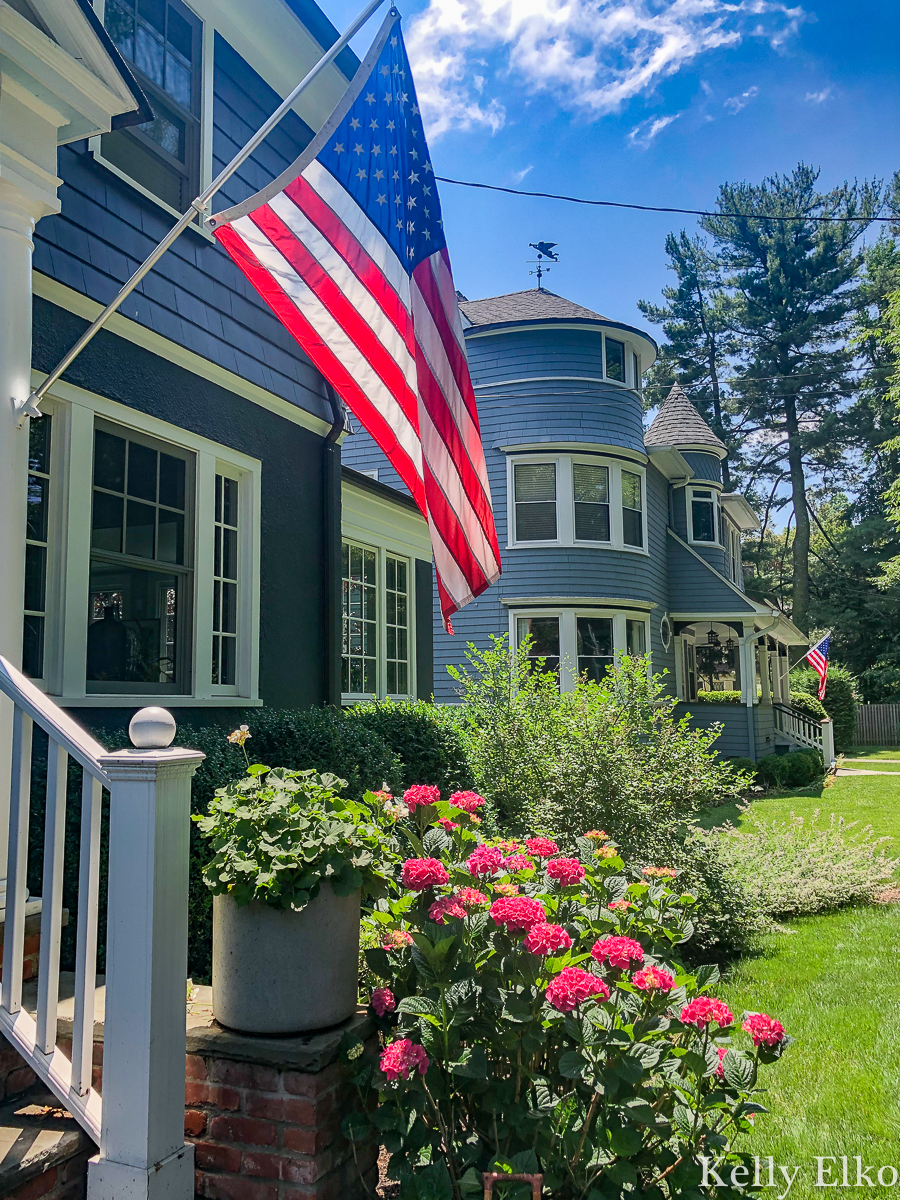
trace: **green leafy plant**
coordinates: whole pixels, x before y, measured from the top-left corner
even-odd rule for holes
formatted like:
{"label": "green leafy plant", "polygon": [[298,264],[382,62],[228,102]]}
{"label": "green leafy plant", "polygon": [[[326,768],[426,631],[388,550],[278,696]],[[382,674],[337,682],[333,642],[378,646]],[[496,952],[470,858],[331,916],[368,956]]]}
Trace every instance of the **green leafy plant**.
{"label": "green leafy plant", "polygon": [[384,882],[390,842],[375,823],[372,809],[364,802],[348,800],[338,795],[347,782],[329,774],[266,767],[258,764],[249,766],[246,776],[217,790],[205,816],[194,816],[203,837],[210,840],[213,856],[204,867],[203,878],[212,894],[230,894],[240,906],[257,899],[275,908],[300,910],[318,894],[323,883],[330,883],[337,895],[347,895],[361,889],[374,894]]}
{"label": "green leafy plant", "polygon": [[[826,692],[822,702],[824,708],[834,723],[835,746],[839,750],[848,750],[855,744],[857,681],[855,675],[845,667],[836,663],[829,663]],[[791,688],[810,694],[817,694],[819,679],[811,668],[801,667],[791,674]]]}
{"label": "green leafy plant", "polygon": [[[383,946],[366,952],[370,969],[384,983],[370,997],[383,1048],[378,1063],[364,1057],[357,1035],[348,1035],[343,1049],[367,1110],[347,1117],[343,1131],[352,1141],[375,1134],[391,1154],[390,1176],[399,1181],[401,1200],[461,1200],[482,1195],[482,1172],[543,1173],[545,1193],[559,1200],[607,1200],[701,1196],[702,1156],[734,1166],[752,1162],[739,1140],[752,1131],[760,1067],[777,1059],[788,1042],[781,1024],[762,1014],[744,1014],[743,1033],[725,1005],[708,994],[720,976],[715,966],[684,967],[678,948],[692,937],[694,897],[679,891],[673,867],[629,868],[601,831],[589,831],[576,841],[576,854],[564,857],[550,839],[484,843],[470,826],[457,824],[438,807],[443,819],[420,838],[412,829],[403,833],[417,857],[406,861],[394,895],[376,906]],[[503,1193],[519,1200],[530,1189],[509,1185]],[[745,1189],[728,1186],[714,1194],[735,1197]],[[374,1087],[380,1095],[377,1110],[366,1104]]]}
{"label": "green leafy plant", "polygon": [[742,696],[740,690],[725,690],[721,691],[698,691],[696,699],[693,703],[719,703],[740,704]]}
{"label": "green leafy plant", "polygon": [[826,719],[828,714],[824,706],[818,699],[816,695],[800,690],[792,690],[790,698],[790,705],[819,721]]}
{"label": "green leafy plant", "polygon": [[793,788],[804,787],[822,778],[825,770],[821,753],[812,749],[797,749],[785,754],[766,755],[756,763],[756,774],[761,784],[768,788]]}
{"label": "green leafy plant", "polygon": [[352,727],[361,728],[382,739],[400,762],[399,772],[404,787],[419,783],[435,785],[447,793],[472,787],[473,781],[465,750],[455,719],[455,708],[420,701],[395,701],[389,700],[360,702],[347,709],[343,719]]}

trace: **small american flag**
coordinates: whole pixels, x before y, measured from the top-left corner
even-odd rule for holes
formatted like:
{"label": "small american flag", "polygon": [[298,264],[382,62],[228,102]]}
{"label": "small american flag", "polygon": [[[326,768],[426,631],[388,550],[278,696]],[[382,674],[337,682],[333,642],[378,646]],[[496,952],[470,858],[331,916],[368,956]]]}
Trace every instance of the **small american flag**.
{"label": "small american flag", "polygon": [[392,10],[339,105],[300,158],[262,192],[209,220],[218,240],[391,461],[429,523],[442,614],[448,629],[451,615],[486,589],[500,575],[500,558],[479,425],[435,182],[397,13]]}
{"label": "small american flag", "polygon": [[831,634],[827,635],[808,652],[806,657],[819,677],[818,698],[821,702],[825,694],[827,680],[828,660],[828,653]]}

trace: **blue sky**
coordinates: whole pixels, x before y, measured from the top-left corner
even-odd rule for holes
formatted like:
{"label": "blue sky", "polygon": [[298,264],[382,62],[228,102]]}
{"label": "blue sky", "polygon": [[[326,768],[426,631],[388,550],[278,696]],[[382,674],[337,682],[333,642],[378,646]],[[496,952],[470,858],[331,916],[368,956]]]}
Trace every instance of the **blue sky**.
{"label": "blue sky", "polygon": [[[758,181],[769,173],[790,171],[800,158],[821,168],[824,188],[852,177],[889,177],[900,165],[900,7],[895,0],[802,0],[798,3],[754,0],[506,0],[413,0],[400,6],[437,175],[599,198],[703,208],[712,207],[720,181]],[[558,241],[562,259],[545,286],[618,320],[644,324],[635,304],[639,297],[656,300],[668,276],[662,244],[669,229],[695,228],[693,218],[586,209],[551,201],[507,197],[442,185],[444,218],[457,286],[472,299],[531,287],[528,242]],[[325,12],[340,30],[356,15],[360,0],[323,0]],[[376,17],[353,47],[363,54],[379,22]]]}

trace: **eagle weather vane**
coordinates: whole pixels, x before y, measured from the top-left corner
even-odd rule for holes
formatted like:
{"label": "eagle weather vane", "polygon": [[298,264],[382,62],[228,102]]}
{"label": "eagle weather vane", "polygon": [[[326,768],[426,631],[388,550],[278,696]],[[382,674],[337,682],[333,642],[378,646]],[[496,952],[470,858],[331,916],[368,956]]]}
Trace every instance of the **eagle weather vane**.
{"label": "eagle weather vane", "polygon": [[528,273],[537,277],[537,289],[542,291],[542,277],[552,269],[549,265],[544,265],[545,259],[550,263],[559,263],[559,255],[553,251],[558,244],[544,241],[540,241],[536,243],[529,243],[529,246],[537,251],[537,258],[527,262],[536,264],[536,269]]}

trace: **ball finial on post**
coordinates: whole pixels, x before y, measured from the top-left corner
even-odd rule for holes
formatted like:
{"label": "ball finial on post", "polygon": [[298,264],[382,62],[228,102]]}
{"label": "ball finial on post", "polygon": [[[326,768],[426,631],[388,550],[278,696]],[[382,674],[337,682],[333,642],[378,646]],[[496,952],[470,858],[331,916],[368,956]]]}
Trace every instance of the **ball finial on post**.
{"label": "ball finial on post", "polygon": [[164,749],[171,745],[176,733],[176,723],[171,714],[163,708],[156,706],[142,708],[132,719],[129,725],[129,736],[133,746],[139,749]]}

